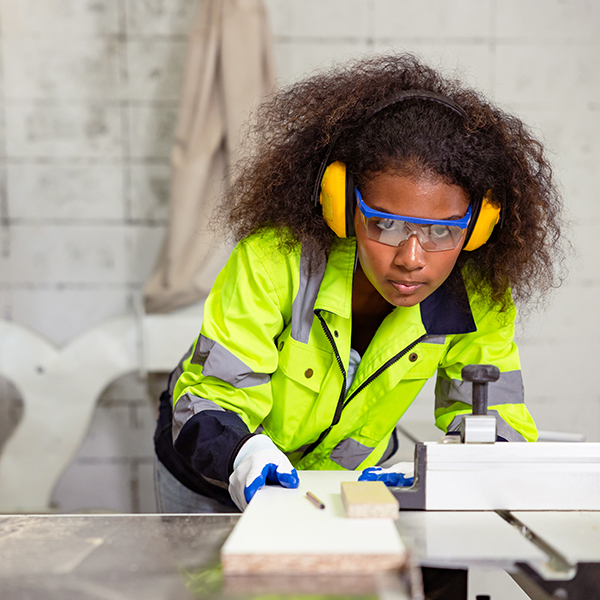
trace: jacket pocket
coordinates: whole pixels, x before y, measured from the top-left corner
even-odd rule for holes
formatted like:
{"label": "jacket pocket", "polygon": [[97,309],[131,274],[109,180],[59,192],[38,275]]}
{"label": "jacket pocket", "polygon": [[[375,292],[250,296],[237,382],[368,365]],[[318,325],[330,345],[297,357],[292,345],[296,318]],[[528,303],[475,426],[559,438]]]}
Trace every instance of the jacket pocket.
{"label": "jacket pocket", "polygon": [[278,370],[288,379],[317,393],[321,390],[323,382],[331,366],[332,358],[330,353],[306,345],[291,338],[284,341],[280,341],[278,346],[279,354]]}

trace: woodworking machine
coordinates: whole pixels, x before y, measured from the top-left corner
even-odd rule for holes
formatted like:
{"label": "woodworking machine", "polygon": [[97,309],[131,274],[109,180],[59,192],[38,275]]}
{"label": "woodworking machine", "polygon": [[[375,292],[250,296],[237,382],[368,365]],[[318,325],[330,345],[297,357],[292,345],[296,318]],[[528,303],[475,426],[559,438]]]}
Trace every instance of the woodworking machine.
{"label": "woodworking machine", "polygon": [[[522,522],[514,511],[600,511],[600,444],[556,442],[528,443],[508,443],[497,440],[496,417],[487,413],[487,386],[499,378],[498,368],[488,365],[469,365],[462,370],[463,380],[473,382],[473,413],[464,417],[458,434],[444,436],[440,441],[415,444],[414,482],[411,487],[390,488],[400,504],[400,511],[493,511],[514,527],[530,542],[544,553],[548,560],[538,566],[516,562],[519,567],[518,576],[526,579],[528,584],[535,582],[539,592],[535,598],[545,598],[544,593],[552,593],[565,600],[600,598],[600,566],[598,562],[570,562],[559,549],[553,546]],[[600,522],[599,515],[593,522]]]}

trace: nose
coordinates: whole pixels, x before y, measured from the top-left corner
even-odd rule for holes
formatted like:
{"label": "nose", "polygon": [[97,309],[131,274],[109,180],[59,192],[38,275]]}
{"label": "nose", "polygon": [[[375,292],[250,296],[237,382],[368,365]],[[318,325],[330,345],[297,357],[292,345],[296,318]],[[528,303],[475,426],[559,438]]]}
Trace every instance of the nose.
{"label": "nose", "polygon": [[425,251],[422,247],[417,237],[416,233],[412,233],[407,240],[398,247],[394,259],[394,264],[404,268],[409,271],[413,271],[422,268],[426,265],[426,260]]}

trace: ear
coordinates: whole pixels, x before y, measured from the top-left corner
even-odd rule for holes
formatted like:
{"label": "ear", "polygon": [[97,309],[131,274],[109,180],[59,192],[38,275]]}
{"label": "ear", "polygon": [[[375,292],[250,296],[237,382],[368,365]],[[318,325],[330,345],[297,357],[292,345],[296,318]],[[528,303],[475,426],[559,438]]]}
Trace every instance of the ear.
{"label": "ear", "polygon": [[341,238],[354,236],[354,191],[353,178],[346,168],[345,164],[339,161],[335,161],[326,168],[321,181],[319,200],[322,207],[323,217],[330,228]]}
{"label": "ear", "polygon": [[473,227],[463,247],[464,251],[472,251],[484,245],[490,237],[495,226],[498,222],[500,217],[501,208],[493,205],[491,201],[492,195],[492,190],[488,190],[481,202],[481,205],[477,214],[473,215],[475,222]]}

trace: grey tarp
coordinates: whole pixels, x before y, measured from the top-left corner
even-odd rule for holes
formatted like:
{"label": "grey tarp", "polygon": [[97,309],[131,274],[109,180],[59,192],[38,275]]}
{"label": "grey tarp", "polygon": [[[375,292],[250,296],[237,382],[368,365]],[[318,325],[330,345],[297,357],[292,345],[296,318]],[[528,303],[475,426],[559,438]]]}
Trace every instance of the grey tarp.
{"label": "grey tarp", "polygon": [[172,170],[170,226],[155,269],[144,288],[144,300],[147,313],[167,312],[205,298],[228,254],[228,250],[210,223],[216,201],[229,182],[229,169],[238,154],[240,129],[262,97],[274,88],[274,75],[272,41],[263,0],[203,0],[191,32],[172,158]]}

